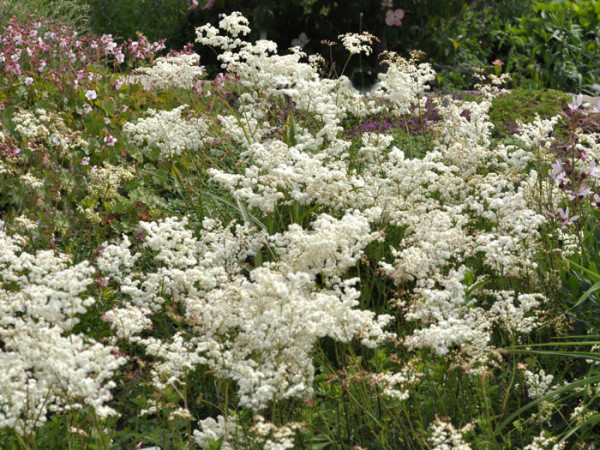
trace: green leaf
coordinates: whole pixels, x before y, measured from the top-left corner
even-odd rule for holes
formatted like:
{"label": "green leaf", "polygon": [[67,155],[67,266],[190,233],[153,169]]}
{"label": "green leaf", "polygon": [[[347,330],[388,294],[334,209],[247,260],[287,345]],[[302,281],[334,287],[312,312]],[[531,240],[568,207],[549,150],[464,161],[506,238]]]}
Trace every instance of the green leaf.
{"label": "green leaf", "polygon": [[600,275],[598,272],[597,267],[593,266],[595,270],[591,270],[580,265],[571,260],[570,259],[569,263],[572,269],[581,276],[587,275],[593,282],[600,282]]}

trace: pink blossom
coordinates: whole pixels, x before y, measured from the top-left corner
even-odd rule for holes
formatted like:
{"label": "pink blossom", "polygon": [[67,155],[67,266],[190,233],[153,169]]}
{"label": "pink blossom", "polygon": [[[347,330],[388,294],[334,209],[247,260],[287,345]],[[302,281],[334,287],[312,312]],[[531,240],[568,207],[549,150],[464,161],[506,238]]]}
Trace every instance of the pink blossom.
{"label": "pink blossom", "polygon": [[28,86],[32,85],[34,81],[33,78],[29,77],[26,77],[25,80],[25,84]]}
{"label": "pink blossom", "polygon": [[199,0],[191,0],[190,3],[191,3],[189,8],[187,9],[189,10],[193,10],[197,8],[199,6],[198,1]]}
{"label": "pink blossom", "polygon": [[206,4],[202,9],[204,10],[208,10],[208,9],[212,8],[215,2],[215,0],[208,0]]}
{"label": "pink blossom", "polygon": [[557,215],[545,209],[544,208],[544,212],[549,216],[561,222],[561,227],[573,224],[579,217],[578,215],[573,216],[569,218],[569,209],[568,207],[564,209],[559,208]]}
{"label": "pink blossom", "polygon": [[86,99],[89,101],[95,100],[97,97],[97,93],[94,91],[96,90],[88,90],[85,94]]}
{"label": "pink blossom", "polygon": [[105,138],[104,136],[104,143],[108,146],[114,146],[117,141],[118,143],[118,139],[114,138],[109,132],[108,134]]}
{"label": "pink blossom", "polygon": [[402,24],[402,20],[404,17],[404,10],[400,9],[392,10],[391,9],[386,12],[385,24],[389,26],[401,26]]}
{"label": "pink blossom", "polygon": [[92,106],[86,103],[83,107],[83,113],[86,114],[90,113],[92,110],[93,109]]}

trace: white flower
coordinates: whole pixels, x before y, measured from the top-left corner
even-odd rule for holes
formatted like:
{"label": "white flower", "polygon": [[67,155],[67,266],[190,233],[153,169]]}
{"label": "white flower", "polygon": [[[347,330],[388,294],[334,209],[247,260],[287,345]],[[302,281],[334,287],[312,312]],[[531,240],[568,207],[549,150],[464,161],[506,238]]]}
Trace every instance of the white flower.
{"label": "white flower", "polygon": [[360,34],[354,33],[347,33],[339,36],[339,39],[341,39],[344,46],[349,53],[354,54],[358,54],[363,53],[368,56],[372,51],[372,46],[373,42],[378,40],[376,37],[367,32],[364,32]]}
{"label": "white flower", "polygon": [[464,434],[474,429],[474,424],[469,424],[458,430],[450,423],[436,416],[436,418],[434,422],[430,424],[431,433],[429,439],[429,441],[433,449],[438,450],[448,450],[452,449],[459,450],[470,450],[471,446],[464,441]]}
{"label": "white flower", "polygon": [[143,86],[152,88],[165,89],[169,87],[176,87],[184,89],[191,89],[197,79],[202,78],[205,73],[204,67],[199,65],[200,56],[197,54],[182,54],[182,55],[167,57],[160,57],[156,59],[154,66],[139,68],[134,71],[132,76],[127,77],[128,82],[132,82],[142,81]]}
{"label": "white flower", "polygon": [[3,344],[0,354],[0,410],[0,428],[10,427],[20,434],[31,434],[46,422],[48,415],[90,407],[102,418],[116,413],[105,404],[111,399],[110,391],[115,385],[112,378],[125,359],[114,355],[114,348],[95,342],[90,337],[70,332],[79,321],[78,314],[83,314],[95,302],[92,297],[84,297],[95,270],[85,261],[74,266],[68,256],[50,251],[31,253],[22,251],[23,239],[17,236],[10,237],[0,230],[0,339]]}
{"label": "white flower", "polygon": [[96,90],[87,90],[85,94],[85,98],[89,101],[95,100],[97,97],[97,93],[94,91]]}
{"label": "white flower", "polygon": [[149,117],[141,118],[134,122],[128,122],[123,125],[123,133],[128,137],[131,143],[143,147],[156,147],[160,149],[161,157],[169,159],[186,151],[197,151],[203,146],[208,129],[208,123],[202,118],[185,120],[182,116],[182,112],[188,105],[182,105],[172,111],[156,111],[152,109],[148,109]]}
{"label": "white flower", "polygon": [[109,134],[108,136],[104,137],[104,143],[108,146],[114,146],[117,141],[118,143],[118,139]]}

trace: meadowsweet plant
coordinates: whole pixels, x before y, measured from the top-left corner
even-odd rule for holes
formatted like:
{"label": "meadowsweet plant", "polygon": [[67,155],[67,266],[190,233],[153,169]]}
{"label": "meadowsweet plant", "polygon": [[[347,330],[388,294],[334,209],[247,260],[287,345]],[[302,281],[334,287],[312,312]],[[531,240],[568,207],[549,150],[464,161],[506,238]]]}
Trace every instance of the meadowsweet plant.
{"label": "meadowsweet plant", "polygon": [[[0,181],[8,197],[1,230],[0,275],[4,297],[0,354],[24,369],[5,374],[1,426],[30,447],[44,437],[37,429],[74,429],[83,447],[90,439],[118,445],[219,448],[367,447],[372,448],[466,448],[538,445],[558,437],[569,425],[555,416],[591,419],[581,404],[558,406],[561,390],[589,368],[569,376],[541,358],[532,371],[522,371],[527,356],[506,354],[505,347],[567,333],[557,279],[581,244],[577,228],[595,197],[596,141],[592,129],[572,129],[568,147],[557,132],[560,117],[532,117],[506,140],[495,139],[489,113],[506,77],[491,77],[470,100],[429,94],[436,73],[415,54],[408,59],[386,52],[378,83],[368,94],[357,91],[347,77],[323,78],[319,59],[296,47],[282,55],[272,41],[246,42],[250,22],[238,12],[196,30],[197,44],[217,50],[222,72],[209,81],[192,46],[163,57],[144,37],[118,45],[108,35],[88,42],[98,57],[88,66],[74,57],[75,76],[64,82],[75,94],[65,102],[45,103],[36,84],[51,82],[27,67],[18,75],[14,60],[6,89],[25,101],[8,100],[0,142]],[[350,55],[371,53],[374,37],[363,33],[338,36]],[[545,402],[533,412],[520,407],[528,401]],[[15,49],[21,48],[14,31],[6,30]],[[20,226],[30,238],[10,236]],[[573,101],[572,116],[582,107]],[[122,63],[125,74],[112,73]]]}
{"label": "meadowsweet plant", "polygon": [[[305,234],[297,230],[273,237],[277,241],[272,247],[278,256],[277,262],[253,269],[247,277],[241,273],[243,259],[253,255],[266,237],[241,226],[236,234],[217,223],[207,222],[207,236],[198,242],[185,227],[185,222],[172,221],[156,224],[145,224],[145,245],[157,252],[155,259],[165,265],[154,274],[142,275],[141,279],[128,274],[139,255],[129,253],[127,239],[120,246],[107,246],[98,262],[105,275],[120,283],[120,290],[130,296],[132,304],[142,308],[136,314],[131,306],[111,313],[109,319],[120,335],[127,335],[145,346],[147,352],[165,360],[155,370],[154,381],[160,389],[170,383],[183,381],[182,377],[200,363],[206,365],[223,377],[232,378],[239,386],[239,405],[259,411],[275,400],[311,395],[314,370],[309,356],[318,337],[328,336],[346,343],[356,336],[367,346],[374,346],[387,336],[382,329],[390,319],[386,316],[374,317],[373,313],[354,309],[359,293],[354,287],[356,279],[341,280],[340,274],[359,259],[361,250],[373,237],[365,219],[355,215],[347,215],[339,222],[313,224],[315,232]],[[191,334],[186,336],[177,333],[166,347],[159,347],[155,338],[147,339],[133,337],[138,316],[161,310],[171,302],[180,303]],[[346,239],[323,254],[315,250],[323,242],[340,242],[337,232]],[[318,289],[314,281],[319,274],[332,286],[328,289]],[[348,233],[350,228],[356,230],[354,236]]]}
{"label": "meadowsweet plant", "polygon": [[32,253],[23,250],[28,241],[17,235],[10,236],[1,230],[0,241],[3,250],[0,259],[0,287],[2,318],[0,325],[1,353],[2,367],[0,398],[0,427],[14,429],[25,446],[34,445],[36,433],[52,415],[67,414],[80,409],[88,409],[100,419],[117,413],[107,404],[111,399],[111,389],[115,387],[113,376],[126,360],[116,355],[114,347],[104,345],[81,333],[71,332],[81,316],[94,302],[94,298],[86,295],[95,271],[87,262],[73,264],[68,256],[51,250]]}

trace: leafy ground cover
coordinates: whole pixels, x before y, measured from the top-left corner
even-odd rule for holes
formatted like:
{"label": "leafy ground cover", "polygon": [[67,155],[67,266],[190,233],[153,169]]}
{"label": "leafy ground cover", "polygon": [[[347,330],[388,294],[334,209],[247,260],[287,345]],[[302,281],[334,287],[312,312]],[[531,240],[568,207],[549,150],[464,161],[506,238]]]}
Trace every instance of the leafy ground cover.
{"label": "leafy ground cover", "polygon": [[[295,49],[281,57],[272,41],[245,42],[249,21],[235,12],[197,30],[197,43],[217,50],[223,71],[210,81],[191,46],[159,57],[164,44],[140,38],[118,44],[109,36],[80,38],[72,29],[48,21],[11,22],[1,38],[0,214],[0,393],[0,442],[3,448],[273,448],[560,448],[595,444],[598,419],[598,243],[598,111],[558,92],[502,91],[506,76],[482,79],[477,91],[455,96],[429,95],[428,88],[436,73],[415,54],[409,60],[386,52],[378,86],[365,95],[356,90],[346,76],[325,77],[325,58]],[[338,36],[350,58],[370,53],[374,37],[367,33]]]}

